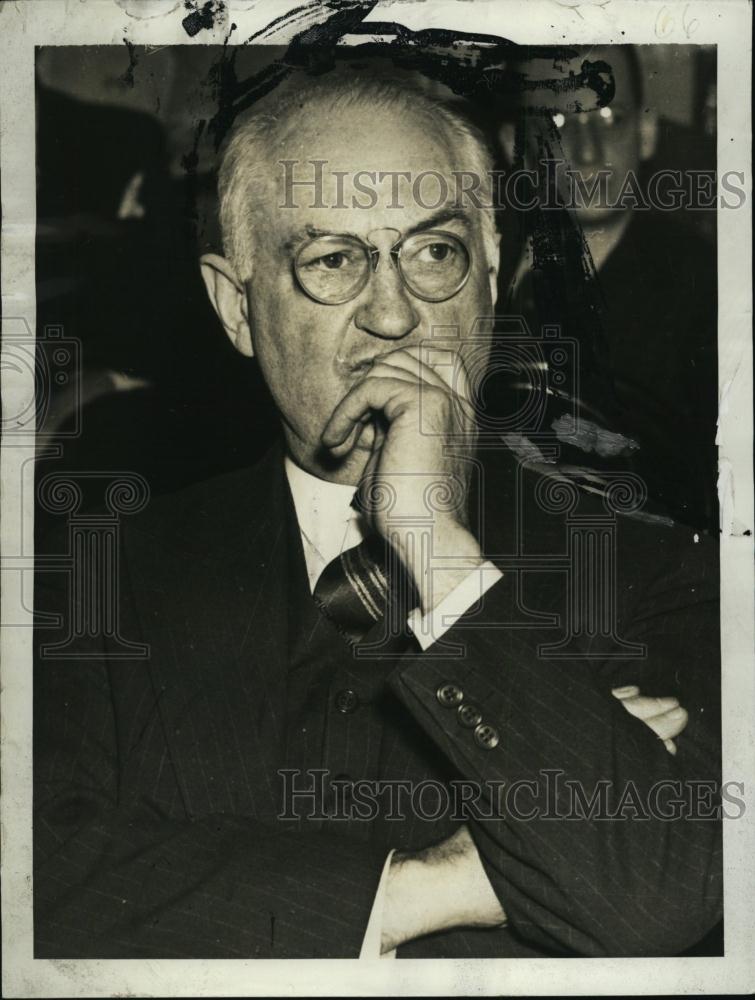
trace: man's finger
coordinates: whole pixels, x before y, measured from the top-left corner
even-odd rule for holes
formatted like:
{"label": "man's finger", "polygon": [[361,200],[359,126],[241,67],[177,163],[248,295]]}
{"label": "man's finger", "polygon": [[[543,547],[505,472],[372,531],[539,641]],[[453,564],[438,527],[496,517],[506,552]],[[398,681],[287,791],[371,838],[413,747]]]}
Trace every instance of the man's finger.
{"label": "man's finger", "polygon": [[679,705],[678,699],[674,697],[653,697],[638,695],[621,699],[622,706],[632,715],[640,719],[645,720],[676,709]]}
{"label": "man's finger", "polygon": [[421,344],[406,348],[401,352],[416,358],[424,368],[433,371],[445,388],[451,391],[454,395],[468,403],[472,401],[469,377],[463,360],[457,348],[441,346],[449,341],[441,340],[438,344],[425,342]]}
{"label": "man's finger", "polygon": [[424,381],[438,388],[449,389],[448,385],[438,372],[407,348],[391,352],[375,359],[375,364],[387,365],[393,368],[407,372],[420,381]]}
{"label": "man's finger", "polygon": [[688,714],[675,697],[667,697],[663,698],[642,696],[638,687],[633,684],[623,687],[612,689],[612,693],[629,713],[643,721],[664,743],[666,750],[674,756],[678,751],[674,740],[686,727],[688,720]]}
{"label": "man's finger", "polygon": [[381,358],[374,363],[364,378],[396,378],[410,383],[421,388],[421,379],[413,372],[406,368],[388,363],[387,358]]}
{"label": "man's finger", "polygon": [[638,686],[631,685],[612,689],[612,694],[617,698],[622,701],[628,698],[634,697],[640,694],[640,690]]}
{"label": "man's finger", "polygon": [[688,714],[683,707],[679,706],[665,713],[649,718],[643,719],[644,723],[655,732],[658,737],[663,740],[672,739],[680,734],[686,726],[688,721]]}
{"label": "man's finger", "polygon": [[338,446],[331,448],[331,450],[335,456],[340,457],[349,453],[356,445],[365,427],[369,423],[371,416],[370,410],[365,415],[354,423],[346,437]]}
{"label": "man's finger", "polygon": [[[402,367],[404,371],[409,371],[420,380],[420,384],[425,383],[432,387],[441,389],[451,396],[457,409],[457,414],[463,415],[459,429],[467,433],[476,426],[477,414],[471,399],[471,390],[468,376],[461,356],[454,350],[421,344],[395,351],[381,357],[379,362]],[[427,364],[422,357],[427,357],[431,352],[436,361],[437,368],[428,357]]]}
{"label": "man's finger", "polygon": [[371,411],[382,411],[390,422],[395,418],[403,405],[416,400],[418,383],[404,378],[392,377],[372,377],[368,375],[348,392],[336,407],[321,435],[322,443],[337,454],[339,446],[345,445],[354,425]]}

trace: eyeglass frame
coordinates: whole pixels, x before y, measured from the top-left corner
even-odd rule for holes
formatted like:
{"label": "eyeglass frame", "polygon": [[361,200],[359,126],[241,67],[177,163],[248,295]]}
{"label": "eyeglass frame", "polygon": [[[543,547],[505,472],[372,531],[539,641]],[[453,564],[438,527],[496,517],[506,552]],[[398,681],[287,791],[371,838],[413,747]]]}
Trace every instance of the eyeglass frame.
{"label": "eyeglass frame", "polygon": [[[293,265],[294,275],[300,288],[309,298],[321,304],[334,306],[346,304],[358,297],[368,284],[372,273],[376,273],[382,251],[365,240],[348,233],[328,233],[313,237],[299,248],[294,258]],[[374,230],[367,234],[368,240],[373,232],[392,231],[399,234],[399,239],[389,248],[388,253],[401,280],[403,286],[414,296],[422,301],[437,303],[447,301],[459,293],[467,283],[471,271],[472,255],[466,243],[458,234],[443,229],[432,229],[401,235],[399,231],[387,226],[383,229]],[[346,298],[335,302],[319,297],[306,288],[299,275],[298,261],[304,251],[318,241],[326,238],[349,240],[360,245],[367,254],[371,266],[366,269],[364,278],[353,293]],[[400,260],[401,249],[407,240],[420,235],[435,235],[448,237],[460,243],[466,252],[468,264],[465,274],[454,290],[442,298],[432,298],[416,292],[407,282],[401,269]]]}

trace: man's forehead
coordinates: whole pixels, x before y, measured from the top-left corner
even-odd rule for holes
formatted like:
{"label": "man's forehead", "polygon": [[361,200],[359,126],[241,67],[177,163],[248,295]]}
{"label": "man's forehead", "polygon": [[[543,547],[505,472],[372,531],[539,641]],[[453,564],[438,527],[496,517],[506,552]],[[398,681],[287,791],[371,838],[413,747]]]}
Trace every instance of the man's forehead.
{"label": "man's forehead", "polygon": [[280,146],[299,156],[323,155],[332,159],[359,160],[362,167],[369,169],[396,169],[400,161],[429,159],[449,159],[450,143],[441,113],[424,105],[415,109],[383,103],[367,94],[349,105],[334,107],[319,95],[314,101],[297,105],[283,117]]}
{"label": "man's forehead", "polygon": [[406,234],[434,220],[463,235],[479,224],[480,211],[464,197],[464,187],[471,184],[483,192],[490,178],[468,179],[485,161],[471,141],[451,131],[443,120],[431,114],[360,102],[328,117],[322,107],[305,105],[289,114],[269,148],[265,162],[256,164],[258,178],[264,173],[261,203],[254,207],[260,223],[268,229],[267,238],[284,248],[314,233],[351,233],[364,239],[372,229],[392,228]]}
{"label": "man's forehead", "polygon": [[420,175],[438,173],[448,178],[462,166],[467,150],[458,148],[462,143],[451,144],[439,127],[432,129],[427,122],[423,130],[411,123],[376,121],[369,128],[369,121],[344,121],[342,126],[299,136],[293,136],[278,145],[271,167],[276,183],[279,187],[289,179],[289,173],[280,165],[289,162],[295,165],[292,169],[301,177],[311,176],[310,163],[324,163],[322,182],[334,194],[346,185],[359,183],[360,178],[401,176],[415,178]]}

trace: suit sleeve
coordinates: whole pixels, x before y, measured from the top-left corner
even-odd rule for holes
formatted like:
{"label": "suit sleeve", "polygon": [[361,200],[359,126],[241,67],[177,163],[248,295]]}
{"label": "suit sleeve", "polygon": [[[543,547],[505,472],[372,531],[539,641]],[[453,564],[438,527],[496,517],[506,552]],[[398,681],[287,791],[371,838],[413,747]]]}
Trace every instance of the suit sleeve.
{"label": "suit sleeve", "polygon": [[[454,659],[438,644],[401,664],[391,681],[395,691],[463,778],[482,790],[478,811],[469,813],[469,825],[485,869],[515,934],[526,942],[555,954],[604,955],[674,955],[698,941],[720,918],[722,910],[721,829],[715,806],[720,781],[719,646],[717,575],[714,556],[691,542],[681,545],[677,533],[626,523],[617,591],[619,636],[626,641],[645,645],[645,655],[602,659],[586,639],[582,654],[568,659],[546,658],[541,647],[554,641],[554,631],[537,627],[500,628],[522,614],[510,573],[485,594],[479,611],[466,614],[443,638],[463,645],[465,655]],[[644,694],[677,695],[691,717],[674,757],[646,725],[628,714],[611,694],[611,687],[637,683]],[[653,574],[641,581],[639,571],[653,566]],[[471,706],[462,722],[462,706]]]}
{"label": "suit sleeve", "polygon": [[[331,835],[275,829],[249,816],[220,813],[184,820],[178,800],[175,808],[159,807],[144,781],[141,792],[123,789],[123,774],[129,763],[121,759],[113,701],[112,672],[132,669],[128,665],[82,660],[39,660],[35,666],[34,771],[34,890],[35,958],[357,957],[385,857],[373,857],[368,845]],[[168,754],[156,761],[149,781],[170,783]]]}

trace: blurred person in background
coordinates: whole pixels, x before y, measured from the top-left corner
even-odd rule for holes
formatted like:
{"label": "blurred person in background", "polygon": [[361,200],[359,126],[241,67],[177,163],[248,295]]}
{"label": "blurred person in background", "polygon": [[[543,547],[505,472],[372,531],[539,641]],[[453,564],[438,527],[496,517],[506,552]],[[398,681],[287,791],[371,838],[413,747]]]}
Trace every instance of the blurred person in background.
{"label": "blurred person in background", "polygon": [[[646,100],[639,50],[632,45],[580,49],[561,69],[564,75],[581,73],[586,60],[594,66],[604,65],[613,75],[615,94],[603,107],[580,111],[576,100],[548,117],[538,154],[528,122],[517,151],[514,124],[504,124],[499,135],[510,162],[522,157],[533,168],[544,151],[577,173],[587,193],[604,173],[603,197],[584,198],[577,203],[566,239],[583,241],[581,259],[568,271],[563,260],[543,260],[542,244],[553,245],[552,233],[543,238],[543,228],[555,226],[542,212],[530,217],[531,234],[505,299],[505,310],[522,313],[536,331],[543,322],[559,323],[584,343],[586,393],[588,398],[592,363],[602,384],[611,387],[598,401],[604,419],[630,443],[619,457],[643,478],[658,509],[698,529],[716,531],[717,285],[715,243],[702,235],[705,212],[663,211],[626,195],[629,186],[640,192],[647,191],[659,138],[664,137],[667,157],[671,131]],[[560,300],[553,295],[554,271],[563,271],[564,291]],[[534,62],[524,63],[524,74],[533,74]],[[599,346],[590,353],[589,337]]]}

